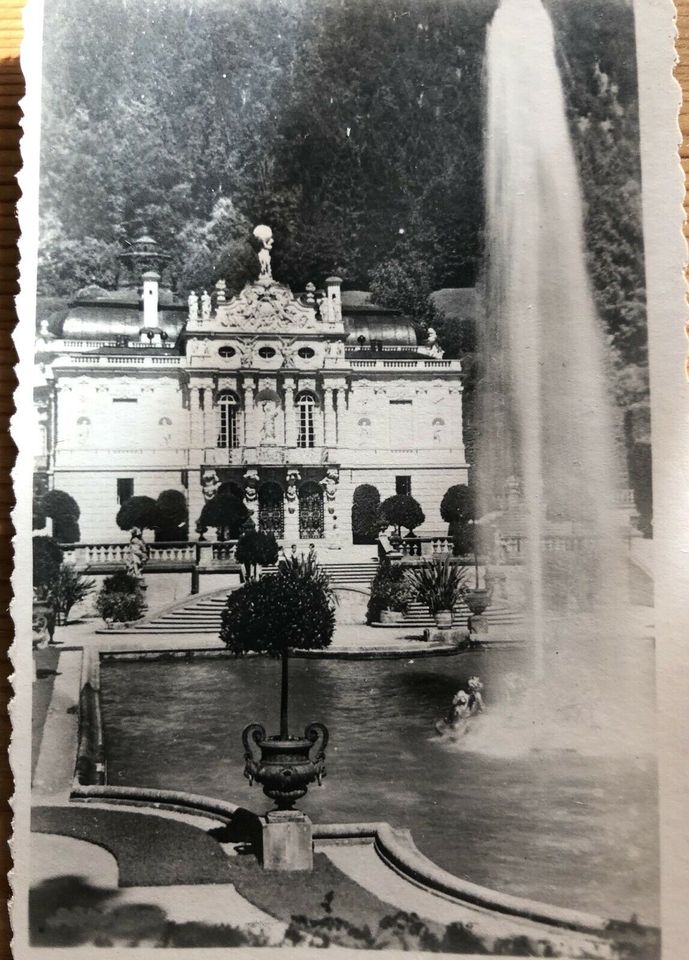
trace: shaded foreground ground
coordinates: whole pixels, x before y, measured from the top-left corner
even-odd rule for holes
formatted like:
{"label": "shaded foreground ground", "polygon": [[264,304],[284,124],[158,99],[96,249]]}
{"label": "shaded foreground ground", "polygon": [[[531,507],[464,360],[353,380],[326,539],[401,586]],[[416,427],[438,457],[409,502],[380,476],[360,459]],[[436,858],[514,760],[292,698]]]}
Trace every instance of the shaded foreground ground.
{"label": "shaded foreground ground", "polygon": [[[40,835],[75,837],[91,862],[99,859],[90,843],[103,847],[116,857],[119,891],[110,876],[110,888],[76,872],[46,877],[32,889],[30,904],[31,940],[36,947],[66,946],[236,947],[272,944],[318,946],[336,945],[362,948],[525,956],[563,956],[562,945],[543,936],[515,935],[477,935],[471,922],[438,923],[386,903],[348,877],[323,853],[316,853],[313,872],[290,875],[288,897],[284,875],[263,872],[251,852],[252,837],[244,811],[235,823],[207,830],[170,816],[111,809],[76,807],[39,807],[34,811],[33,827]],[[180,922],[172,918],[179,902],[159,895],[167,882],[172,893],[184,896],[200,887],[211,900],[220,890],[227,906],[222,923],[202,919]],[[611,957],[650,958],[657,956],[657,941],[642,930],[628,926],[610,931]],[[243,904],[255,904],[264,920],[246,924],[247,911]],[[601,956],[596,949],[576,956]],[[446,904],[448,918],[457,911]],[[248,843],[235,844],[243,836]]]}

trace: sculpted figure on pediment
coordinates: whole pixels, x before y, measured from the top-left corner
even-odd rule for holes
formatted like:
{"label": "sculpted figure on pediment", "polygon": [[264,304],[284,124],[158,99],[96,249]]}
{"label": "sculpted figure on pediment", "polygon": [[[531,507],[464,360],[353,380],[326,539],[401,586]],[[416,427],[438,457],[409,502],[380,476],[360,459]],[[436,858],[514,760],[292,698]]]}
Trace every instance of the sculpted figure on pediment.
{"label": "sculpted figure on pediment", "polygon": [[302,330],[319,328],[314,309],[303,305],[294,299],[291,290],[286,286],[274,283],[268,287],[251,283],[246,285],[240,294],[227,304],[223,304],[217,313],[216,321],[221,326],[233,329],[247,329],[259,331],[279,331],[287,327]]}

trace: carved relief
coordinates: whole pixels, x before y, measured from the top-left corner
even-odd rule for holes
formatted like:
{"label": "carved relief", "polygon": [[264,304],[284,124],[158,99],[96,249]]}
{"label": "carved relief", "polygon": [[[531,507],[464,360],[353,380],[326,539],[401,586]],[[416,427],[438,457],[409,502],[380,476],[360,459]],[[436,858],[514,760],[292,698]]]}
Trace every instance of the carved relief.
{"label": "carved relief", "polygon": [[251,283],[246,285],[240,294],[227,304],[219,306],[216,317],[216,322],[220,327],[255,332],[275,332],[288,328],[317,332],[323,329],[324,323],[318,320],[314,308],[295,300],[289,287],[273,282],[269,287],[259,283]]}

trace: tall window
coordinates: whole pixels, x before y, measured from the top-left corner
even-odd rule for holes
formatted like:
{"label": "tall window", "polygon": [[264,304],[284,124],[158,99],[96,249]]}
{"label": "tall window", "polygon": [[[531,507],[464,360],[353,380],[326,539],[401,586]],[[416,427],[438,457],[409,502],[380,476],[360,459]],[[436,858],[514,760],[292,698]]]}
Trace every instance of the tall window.
{"label": "tall window", "polygon": [[297,401],[298,425],[297,447],[301,448],[313,448],[315,445],[315,398],[309,393],[300,395]]}
{"label": "tall window", "polygon": [[231,392],[227,392],[220,395],[217,401],[220,416],[219,429],[217,440],[217,447],[226,449],[239,447],[238,418],[238,410],[239,404],[237,396]]}
{"label": "tall window", "polygon": [[117,501],[120,506],[133,496],[134,492],[134,478],[117,478]]}
{"label": "tall window", "polygon": [[396,491],[396,495],[411,495],[412,489],[411,476],[407,475],[399,475],[395,477]]}

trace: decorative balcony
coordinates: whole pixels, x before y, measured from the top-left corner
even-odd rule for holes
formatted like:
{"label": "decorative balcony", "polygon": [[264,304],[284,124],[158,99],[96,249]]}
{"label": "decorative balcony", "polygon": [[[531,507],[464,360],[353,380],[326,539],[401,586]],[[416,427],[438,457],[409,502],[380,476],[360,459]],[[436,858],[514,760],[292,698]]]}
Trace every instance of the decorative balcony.
{"label": "decorative balcony", "polygon": [[229,448],[206,448],[204,452],[204,464],[210,466],[240,465],[293,466],[313,466],[340,463],[341,453],[337,448],[322,446],[310,448],[286,447],[278,445]]}

